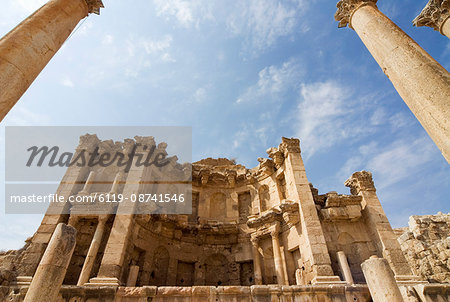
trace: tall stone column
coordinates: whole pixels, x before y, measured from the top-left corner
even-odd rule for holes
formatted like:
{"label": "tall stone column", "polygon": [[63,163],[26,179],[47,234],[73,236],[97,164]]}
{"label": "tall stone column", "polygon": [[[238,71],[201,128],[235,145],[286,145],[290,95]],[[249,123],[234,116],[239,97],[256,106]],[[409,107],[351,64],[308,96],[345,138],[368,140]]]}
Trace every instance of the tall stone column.
{"label": "tall stone column", "polygon": [[261,261],[260,257],[258,240],[257,238],[253,238],[251,239],[252,247],[253,258],[254,272],[255,284],[258,285],[262,285],[262,276]]}
{"label": "tall stone column", "polygon": [[72,256],[76,243],[76,231],[73,227],[60,223],[56,228],[49,243],[40,263],[25,297],[24,302],[39,302],[56,301]]}
{"label": "tall stone column", "polygon": [[450,101],[450,74],[420,46],[375,7],[377,0],[340,0],[337,5],[338,9],[334,17],[339,23],[339,27],[349,26],[354,29],[392,83],[402,98],[441,151],[445,158],[450,164]]}
{"label": "tall stone column", "polygon": [[450,38],[450,0],[429,0],[428,4],[425,7],[419,15],[413,21],[414,26],[420,27],[421,26],[426,26],[430,27],[444,35]]}
{"label": "tall stone column", "polygon": [[100,7],[103,7],[101,0],[51,0],[12,30],[0,40],[0,122],[20,98],[66,40],[77,24],[90,13],[99,13]]}
{"label": "tall stone column", "polygon": [[284,161],[283,165],[286,182],[286,197],[290,200],[298,202],[299,208],[300,221],[302,233],[300,237],[300,248],[302,252],[302,257],[306,269],[302,271],[305,282],[314,284],[325,283],[334,283],[340,281],[339,277],[334,275],[331,265],[331,261],[320,221],[317,212],[313,196],[306,173],[305,167],[301,156],[300,143],[298,139],[289,139],[283,137],[279,149],[284,157]]}
{"label": "tall stone column", "polygon": [[367,224],[368,228],[371,232],[371,236],[376,244],[379,255],[386,259],[397,276],[411,276],[412,274],[410,267],[404,256],[399,244],[380,202],[377,196],[371,172],[363,171],[359,172],[355,172],[344,184],[349,187],[352,195],[358,195],[362,196],[362,215]]}
{"label": "tall stone column", "polygon": [[78,286],[82,286],[89,281],[89,278],[93,268],[101,242],[103,235],[105,227],[106,222],[109,216],[106,215],[100,215],[98,218],[98,223],[92,240],[86,257],[83,265],[82,270],[77,283]]}
{"label": "tall stone column", "polygon": [[277,283],[280,285],[285,285],[286,282],[285,277],[284,266],[282,261],[280,244],[279,241],[279,226],[277,225],[271,230],[270,234],[272,239],[273,251],[274,261],[277,279]]}

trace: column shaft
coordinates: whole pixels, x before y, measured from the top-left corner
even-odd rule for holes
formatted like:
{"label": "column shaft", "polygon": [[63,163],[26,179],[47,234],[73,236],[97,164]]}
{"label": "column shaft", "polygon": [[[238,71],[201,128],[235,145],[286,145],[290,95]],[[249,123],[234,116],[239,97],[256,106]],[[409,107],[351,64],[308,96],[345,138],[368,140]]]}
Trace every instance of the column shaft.
{"label": "column shaft", "polygon": [[278,233],[274,233],[276,234],[271,234],[272,238],[273,251],[274,261],[277,279],[277,283],[280,285],[285,285],[285,275],[281,256],[280,245],[278,235]]}
{"label": "column shaft", "polygon": [[93,183],[95,179],[95,175],[96,175],[95,171],[91,171],[89,174],[85,184],[81,192],[79,193],[85,194],[89,194],[90,192],[90,188],[91,188]]}
{"label": "column shaft", "polygon": [[56,228],[41,260],[25,297],[24,302],[41,302],[56,301],[70,262],[76,243],[76,231],[73,227],[60,223]]}
{"label": "column shaft", "polygon": [[60,48],[80,20],[88,15],[88,7],[85,0],[52,0],[46,4],[25,20],[0,40],[0,122],[28,88],[54,55]]}
{"label": "column shaft", "polygon": [[253,264],[254,266],[254,272],[255,284],[258,285],[262,285],[262,276],[261,263],[260,254],[258,248],[258,242],[252,239]]}
{"label": "column shaft", "polygon": [[135,287],[136,285],[139,273],[139,266],[135,265],[131,265],[129,269],[129,273],[126,285],[128,287]]}
{"label": "column shaft", "polygon": [[400,95],[441,151],[448,162],[450,162],[450,101],[450,74],[420,46],[373,5],[364,5],[357,9],[350,20],[352,26],[394,86]]}
{"label": "column shaft", "polygon": [[103,235],[107,218],[108,217],[99,217],[98,224],[88,251],[85,261],[83,265],[82,270],[77,283],[78,286],[82,286],[89,281],[89,278],[96,259],[101,242]]}
{"label": "column shaft", "polygon": [[442,34],[443,34],[449,38],[450,38],[450,18],[447,18],[447,19],[443,24],[441,28],[441,30]]}
{"label": "column shaft", "polygon": [[342,251],[338,251],[337,253],[337,257],[340,269],[346,282],[349,284],[354,284],[354,282],[349,265],[345,253]]}
{"label": "column shaft", "polygon": [[373,300],[375,302],[404,302],[402,296],[398,287],[395,279],[394,274],[390,268],[389,264],[386,259],[380,258],[374,256],[361,264],[362,269]]}

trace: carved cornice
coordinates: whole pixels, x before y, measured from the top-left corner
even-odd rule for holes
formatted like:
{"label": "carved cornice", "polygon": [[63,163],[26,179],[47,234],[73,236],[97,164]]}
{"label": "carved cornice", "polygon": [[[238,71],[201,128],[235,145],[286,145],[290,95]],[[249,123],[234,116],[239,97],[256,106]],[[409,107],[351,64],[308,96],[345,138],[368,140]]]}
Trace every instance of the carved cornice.
{"label": "carved cornice", "polygon": [[366,171],[362,171],[360,172],[356,172],[345,182],[345,186],[349,187],[352,195],[357,195],[362,191],[376,191],[373,180],[372,175],[372,173]]}
{"label": "carved cornice", "polygon": [[422,11],[413,21],[413,25],[418,27],[423,26],[427,26],[433,28],[433,29],[442,33],[442,27],[446,20],[450,18],[450,0],[429,0],[428,4],[425,7]]}
{"label": "carved cornice", "polygon": [[102,2],[102,0],[85,0],[87,4],[89,13],[94,13],[98,15],[100,14],[100,8],[104,8],[104,6]]}
{"label": "carved cornice", "polygon": [[352,16],[356,10],[363,6],[369,5],[376,6],[376,4],[378,0],[340,0],[337,4],[337,11],[335,14],[335,20],[339,22],[338,28],[346,27],[348,24],[351,29],[351,25],[350,23]]}

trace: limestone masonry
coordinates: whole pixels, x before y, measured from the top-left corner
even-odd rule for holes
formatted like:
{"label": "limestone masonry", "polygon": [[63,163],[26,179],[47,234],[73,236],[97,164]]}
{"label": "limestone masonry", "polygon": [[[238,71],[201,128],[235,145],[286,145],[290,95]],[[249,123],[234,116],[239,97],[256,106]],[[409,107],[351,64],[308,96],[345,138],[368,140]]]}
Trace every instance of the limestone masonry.
{"label": "limestone masonry", "polygon": [[[351,196],[330,192],[322,195],[308,182],[298,139],[283,138],[280,146],[267,149],[268,158],[258,158],[259,165],[252,170],[227,159],[206,159],[193,163],[189,170],[192,175],[192,215],[110,214],[82,214],[76,204],[52,204],[38,229],[21,250],[6,252],[0,256],[0,301],[48,301],[48,299],[28,298],[42,296],[42,289],[52,290],[47,295],[59,295],[55,301],[364,301],[397,301],[402,295],[406,301],[448,301],[450,287],[443,282],[449,282],[449,215],[411,217],[409,230],[393,230],[378,199],[371,172],[355,172],[344,184],[350,188]],[[75,165],[68,168],[56,193],[64,196],[114,192],[126,195],[147,192],[150,188],[142,179],[153,167],[140,166],[127,172],[118,167],[79,167]],[[107,146],[118,146],[122,143],[99,140],[94,134],[81,137],[77,152],[89,151],[99,146],[107,153]],[[127,146],[143,141],[155,143],[152,137],[137,137],[126,141]],[[175,163],[158,169],[184,171],[189,166]],[[71,246],[71,236],[76,229],[76,244]],[[165,149],[167,144],[158,144],[159,149]],[[60,291],[56,280],[62,280]],[[142,148],[137,151],[144,155],[146,151]],[[119,213],[121,204],[113,211]]]}

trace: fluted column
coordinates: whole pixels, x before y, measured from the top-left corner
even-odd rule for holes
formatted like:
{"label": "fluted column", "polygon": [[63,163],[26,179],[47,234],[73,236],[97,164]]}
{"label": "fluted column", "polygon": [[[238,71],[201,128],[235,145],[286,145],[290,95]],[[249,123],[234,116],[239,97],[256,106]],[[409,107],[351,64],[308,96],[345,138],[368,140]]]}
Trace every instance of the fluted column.
{"label": "fluted column", "polygon": [[439,148],[446,159],[450,164],[450,101],[450,74],[420,46],[375,7],[377,0],[342,0],[337,4],[338,10],[334,18],[339,22],[339,27],[349,26],[354,29],[392,83],[402,98]]}
{"label": "fluted column", "polygon": [[6,35],[0,41],[0,122],[20,98],[66,40],[77,24],[91,12],[99,13],[99,7],[103,7],[101,0],[51,0],[26,19]]}
{"label": "fluted column", "polygon": [[426,26],[430,27],[444,35],[450,38],[450,0],[430,0],[422,11],[413,21],[414,26],[420,27],[421,26]]}
{"label": "fluted column", "polygon": [[254,272],[255,284],[258,285],[262,285],[262,276],[261,261],[260,257],[258,239],[256,238],[251,238],[253,257]]}
{"label": "fluted column", "polygon": [[100,215],[98,219],[98,223],[86,257],[83,265],[82,270],[77,283],[78,286],[82,286],[89,281],[89,279],[100,246],[104,231],[106,222],[108,217],[107,215]]}
{"label": "fluted column", "polygon": [[273,251],[274,261],[277,279],[277,283],[280,285],[285,285],[286,279],[285,281],[285,276],[284,267],[282,262],[281,251],[279,240],[279,228],[277,225],[276,227],[272,229],[270,234],[272,239]]}

